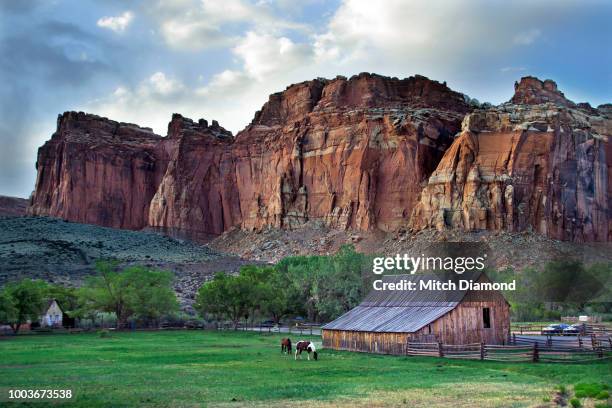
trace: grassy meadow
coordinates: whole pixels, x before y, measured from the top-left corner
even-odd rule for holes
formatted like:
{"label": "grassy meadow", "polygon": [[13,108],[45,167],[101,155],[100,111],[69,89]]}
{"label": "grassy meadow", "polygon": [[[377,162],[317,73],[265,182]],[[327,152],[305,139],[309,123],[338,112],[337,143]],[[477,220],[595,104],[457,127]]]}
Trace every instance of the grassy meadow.
{"label": "grassy meadow", "polygon": [[[111,333],[107,338],[94,333],[81,334],[29,335],[0,338],[0,405],[6,404],[9,389],[71,389],[75,396],[67,405],[86,407],[110,406],[117,407],[141,405],[154,407],[245,406],[284,407],[288,406],[321,407],[349,406],[464,407],[541,407],[554,406],[555,391],[560,385],[570,390],[578,383],[612,384],[612,365],[609,361],[583,365],[504,363],[450,360],[426,357],[400,357],[320,350],[318,361],[294,361],[292,357],[280,353],[279,340],[283,336],[241,332],[197,331],[129,332]],[[594,406],[594,401],[586,400],[586,406]],[[312,337],[313,341],[320,342],[320,337]]]}

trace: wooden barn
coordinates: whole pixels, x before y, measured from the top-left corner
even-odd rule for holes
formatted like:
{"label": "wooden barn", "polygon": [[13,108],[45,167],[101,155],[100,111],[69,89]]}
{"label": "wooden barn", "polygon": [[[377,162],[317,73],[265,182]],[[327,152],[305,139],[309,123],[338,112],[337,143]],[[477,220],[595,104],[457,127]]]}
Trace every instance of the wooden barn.
{"label": "wooden barn", "polygon": [[487,276],[480,272],[458,274],[446,273],[384,276],[382,282],[396,284],[411,281],[418,288],[422,281],[456,282],[456,289],[450,290],[372,290],[361,304],[328,324],[322,327],[323,344],[326,348],[388,354],[403,354],[407,342],[440,342],[446,344],[465,344],[485,342],[487,344],[502,344],[507,341],[510,331],[509,305],[500,291],[494,290],[482,290],[460,289],[459,280],[481,283],[491,283]]}

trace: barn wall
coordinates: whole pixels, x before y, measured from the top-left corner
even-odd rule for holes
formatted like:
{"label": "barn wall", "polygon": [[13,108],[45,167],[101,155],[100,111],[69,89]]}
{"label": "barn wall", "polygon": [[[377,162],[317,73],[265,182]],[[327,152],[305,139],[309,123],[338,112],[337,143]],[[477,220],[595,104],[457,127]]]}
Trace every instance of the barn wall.
{"label": "barn wall", "polygon": [[[431,326],[431,333],[435,335],[435,341],[439,341],[446,344],[464,344],[484,342],[488,344],[502,344],[507,341],[509,334],[509,306],[504,302],[491,302],[463,301],[453,310],[415,333],[415,338],[422,336],[424,337],[429,334],[429,326]],[[490,309],[491,323],[491,328],[485,330],[483,319],[483,310],[486,306]]]}
{"label": "barn wall", "polygon": [[322,334],[324,348],[329,348],[339,350],[357,351],[364,352],[386,354],[405,354],[405,346],[411,333],[381,333],[352,331],[328,330],[323,329]]}

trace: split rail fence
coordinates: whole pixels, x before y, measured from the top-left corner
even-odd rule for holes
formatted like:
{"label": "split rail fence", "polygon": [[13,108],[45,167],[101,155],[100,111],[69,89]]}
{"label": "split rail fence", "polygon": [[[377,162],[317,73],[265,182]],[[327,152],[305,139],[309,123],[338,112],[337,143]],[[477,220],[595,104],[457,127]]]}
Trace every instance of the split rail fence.
{"label": "split rail fence", "polygon": [[406,343],[406,355],[413,356],[432,356],[456,359],[468,359],[507,362],[530,362],[569,363],[577,363],[594,361],[612,358],[612,338],[608,336],[604,337],[591,336],[584,339],[580,337],[569,340],[559,340],[550,338],[544,339],[521,336],[512,336],[508,345],[489,345],[482,343],[476,343],[460,345],[451,345],[439,343]]}

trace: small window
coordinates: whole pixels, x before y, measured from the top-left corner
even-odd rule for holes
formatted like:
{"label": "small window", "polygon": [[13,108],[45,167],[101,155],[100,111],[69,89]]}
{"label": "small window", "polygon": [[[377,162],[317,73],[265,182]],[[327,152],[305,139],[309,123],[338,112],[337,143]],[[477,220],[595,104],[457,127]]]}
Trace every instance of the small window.
{"label": "small window", "polygon": [[490,308],[486,307],[484,308],[483,309],[483,327],[486,328],[491,328],[490,312]]}

